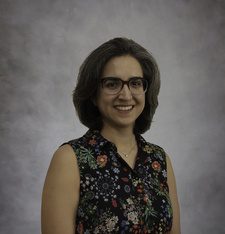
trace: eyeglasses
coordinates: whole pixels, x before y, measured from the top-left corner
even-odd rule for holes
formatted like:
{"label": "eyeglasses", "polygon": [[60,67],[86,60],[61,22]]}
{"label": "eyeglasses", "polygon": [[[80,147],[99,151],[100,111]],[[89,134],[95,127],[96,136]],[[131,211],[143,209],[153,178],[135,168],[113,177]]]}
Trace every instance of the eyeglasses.
{"label": "eyeglasses", "polygon": [[127,81],[125,81],[119,78],[113,77],[105,77],[107,78],[102,78],[100,81],[103,91],[107,94],[112,94],[110,95],[117,94],[123,89],[123,88],[125,84],[127,85],[130,91],[133,95],[139,95],[144,94],[147,90],[148,86],[148,82],[146,79],[139,77],[133,77],[131,78]]}

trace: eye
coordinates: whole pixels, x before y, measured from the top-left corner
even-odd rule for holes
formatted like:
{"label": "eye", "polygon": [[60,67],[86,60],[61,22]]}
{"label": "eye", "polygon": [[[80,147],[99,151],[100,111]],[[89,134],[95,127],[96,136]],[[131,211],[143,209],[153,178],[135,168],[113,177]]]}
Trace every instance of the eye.
{"label": "eye", "polygon": [[118,89],[121,85],[121,84],[120,80],[114,79],[106,79],[103,83],[103,87],[107,89],[113,90],[114,89]]}
{"label": "eye", "polygon": [[143,87],[143,83],[141,78],[133,78],[135,79],[131,79],[130,82],[129,81],[131,87],[135,88],[139,88]]}

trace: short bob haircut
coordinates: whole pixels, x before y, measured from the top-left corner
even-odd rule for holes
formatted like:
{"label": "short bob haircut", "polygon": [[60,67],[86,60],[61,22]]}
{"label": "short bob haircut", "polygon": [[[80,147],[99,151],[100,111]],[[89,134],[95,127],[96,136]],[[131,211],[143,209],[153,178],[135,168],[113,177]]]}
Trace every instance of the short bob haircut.
{"label": "short bob haircut", "polygon": [[145,106],[143,111],[135,122],[134,131],[136,133],[142,134],[150,128],[155,111],[158,105],[158,95],[160,87],[160,73],[156,62],[152,55],[144,48],[133,40],[125,38],[114,38],[102,44],[92,52],[89,55],[84,61],[80,68],[76,86],[73,92],[73,102],[79,118],[84,125],[90,129],[97,130],[101,130],[103,124],[100,112],[94,103],[99,85],[100,78],[105,65],[111,58],[126,55],[130,55],[138,60],[143,70],[143,75],[148,81],[148,88],[145,97]]}

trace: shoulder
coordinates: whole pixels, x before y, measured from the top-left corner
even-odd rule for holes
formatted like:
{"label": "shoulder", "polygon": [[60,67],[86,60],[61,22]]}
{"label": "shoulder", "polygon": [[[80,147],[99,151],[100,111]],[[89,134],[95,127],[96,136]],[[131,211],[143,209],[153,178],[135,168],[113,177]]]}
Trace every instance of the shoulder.
{"label": "shoulder", "polygon": [[156,144],[149,142],[148,142],[143,139],[142,142],[142,149],[146,152],[148,153],[157,160],[161,161],[165,161],[166,163],[166,153],[164,149],[160,146]]}
{"label": "shoulder", "polygon": [[94,134],[94,132],[90,130],[88,130],[84,135],[78,138],[70,140],[64,143],[60,146],[60,148],[66,145],[71,147],[71,148],[74,152],[76,155],[76,151],[80,149],[78,148],[84,148],[89,146],[91,144],[89,144],[91,139],[93,138],[91,137],[95,137]]}
{"label": "shoulder", "polygon": [[[48,169],[47,178],[50,183],[53,183],[59,185],[60,181],[63,183],[63,181],[68,181],[68,183],[74,182],[76,175],[78,178],[79,172],[76,156],[74,151],[70,145],[69,144],[65,144],[61,146],[54,152]],[[61,184],[64,186],[67,184]]]}
{"label": "shoulder", "polygon": [[48,170],[46,178],[46,183],[52,186],[49,186],[55,189],[60,188],[64,188],[67,186],[71,186],[71,184],[79,181],[75,181],[79,174],[79,170],[78,168],[76,159],[75,154],[73,150],[70,145],[66,144],[64,145],[59,147],[54,153],[51,160]]}
{"label": "shoulder", "polygon": [[151,142],[146,141],[144,137],[140,135],[137,135],[137,138],[142,148],[146,150],[146,149],[150,149],[148,151],[160,152],[164,154],[165,154],[165,153],[164,149],[160,146]]}
{"label": "shoulder", "polygon": [[164,148],[163,148],[160,146],[156,144],[152,143],[148,143],[152,149],[156,152],[163,154],[165,157],[166,155]]}
{"label": "shoulder", "polygon": [[70,145],[65,144],[65,145],[59,147],[54,153],[49,166],[45,180],[43,192],[43,197],[45,197],[45,200],[51,198],[54,193],[55,198],[63,198],[65,195],[65,190],[67,195],[73,193],[78,190],[79,186],[79,171],[76,160],[75,154],[73,150]]}
{"label": "shoulder", "polygon": [[169,173],[173,172],[172,164],[171,161],[170,157],[162,147],[158,145],[151,143],[149,143],[152,148],[154,151],[154,156],[158,158],[157,159],[161,161],[165,164],[166,168],[165,168],[168,172]]}
{"label": "shoulder", "polygon": [[173,183],[175,183],[175,177],[172,164],[170,157],[166,152],[165,154],[166,160],[167,170],[168,176],[168,180],[172,182]]}
{"label": "shoulder", "polygon": [[60,146],[54,153],[52,158],[50,166],[52,164],[56,165],[59,164],[63,166],[69,165],[71,162],[75,162],[76,159],[74,150],[73,149],[70,144],[66,144]]}
{"label": "shoulder", "polygon": [[149,142],[147,141],[142,137],[141,136],[140,141],[142,149],[147,156],[150,157],[152,162],[156,165],[160,164],[161,171],[163,171],[165,177],[166,174],[167,168],[167,155],[164,149],[160,146],[154,143]]}

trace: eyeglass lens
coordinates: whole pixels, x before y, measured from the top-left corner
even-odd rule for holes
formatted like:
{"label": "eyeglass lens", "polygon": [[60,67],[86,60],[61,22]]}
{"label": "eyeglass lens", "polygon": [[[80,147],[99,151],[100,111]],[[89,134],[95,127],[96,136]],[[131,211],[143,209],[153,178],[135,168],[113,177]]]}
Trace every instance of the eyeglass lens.
{"label": "eyeglass lens", "polygon": [[101,79],[102,87],[105,92],[109,94],[116,94],[120,92],[125,84],[128,85],[129,88],[132,94],[141,94],[145,92],[146,92],[148,84],[146,79],[138,77],[133,77],[128,80],[129,81],[124,81],[119,78],[109,77]]}

